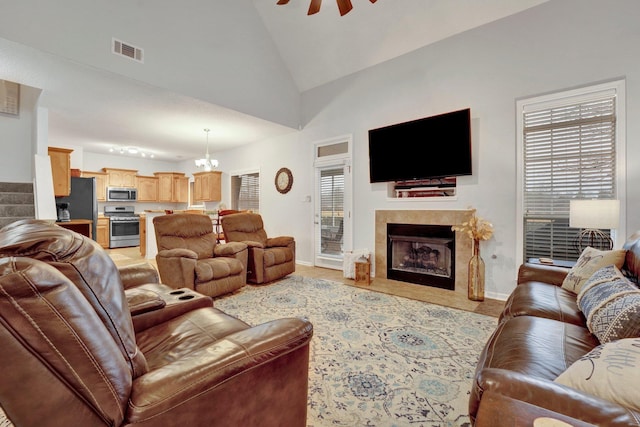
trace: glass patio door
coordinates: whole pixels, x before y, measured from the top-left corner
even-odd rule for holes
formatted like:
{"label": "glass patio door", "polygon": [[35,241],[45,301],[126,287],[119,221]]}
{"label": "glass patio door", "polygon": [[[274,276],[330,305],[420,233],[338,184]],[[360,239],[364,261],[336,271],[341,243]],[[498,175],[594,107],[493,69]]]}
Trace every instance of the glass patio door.
{"label": "glass patio door", "polygon": [[[314,228],[315,266],[336,269],[342,269],[344,251],[350,250],[351,215],[350,192],[350,165],[348,159],[348,141],[340,140],[340,142],[322,146],[326,150],[332,146],[331,155],[321,159],[316,158],[315,171],[315,185],[316,189],[315,199]],[[336,153],[337,148],[345,151],[341,153]],[[317,153],[324,153],[320,148]]]}

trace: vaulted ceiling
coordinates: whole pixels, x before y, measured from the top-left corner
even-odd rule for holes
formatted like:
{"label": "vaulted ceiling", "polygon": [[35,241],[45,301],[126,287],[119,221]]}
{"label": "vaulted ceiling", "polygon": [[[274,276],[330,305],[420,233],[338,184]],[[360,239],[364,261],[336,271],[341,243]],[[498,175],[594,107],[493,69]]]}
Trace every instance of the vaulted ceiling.
{"label": "vaulted ceiling", "polygon": [[[202,0],[116,0],[89,4],[83,0],[58,0],[54,3],[35,0],[0,0],[0,78],[42,89],[41,105],[49,110],[49,140],[51,145],[82,146],[85,151],[107,153],[110,147],[133,146],[154,154],[159,160],[176,161],[200,157],[205,143],[205,128],[211,128],[209,138],[214,152],[296,131],[300,125],[300,93],[394,58],[456,34],[541,4],[548,0],[402,0],[352,0],[353,10],[341,17],[335,0],[325,0],[317,14],[307,16],[310,0],[291,0],[287,5],[277,5],[275,0],[236,0],[229,2]],[[143,63],[112,54],[113,38],[144,50]]]}

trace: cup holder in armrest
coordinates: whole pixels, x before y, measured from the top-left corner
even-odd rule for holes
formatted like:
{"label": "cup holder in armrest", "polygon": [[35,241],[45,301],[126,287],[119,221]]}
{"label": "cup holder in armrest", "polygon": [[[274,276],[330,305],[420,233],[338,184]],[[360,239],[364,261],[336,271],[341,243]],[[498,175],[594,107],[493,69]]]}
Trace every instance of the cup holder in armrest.
{"label": "cup holder in armrest", "polygon": [[213,301],[211,297],[206,296],[188,288],[181,288],[177,289],[163,291],[159,299],[163,307],[150,312],[140,314],[132,317],[135,331],[138,332],[176,317],[194,310],[213,307]]}

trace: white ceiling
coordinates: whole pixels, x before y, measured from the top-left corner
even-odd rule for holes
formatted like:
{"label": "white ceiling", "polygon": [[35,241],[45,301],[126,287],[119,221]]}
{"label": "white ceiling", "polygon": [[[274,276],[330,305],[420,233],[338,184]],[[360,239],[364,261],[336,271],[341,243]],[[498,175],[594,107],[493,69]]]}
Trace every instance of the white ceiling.
{"label": "white ceiling", "polygon": [[[201,157],[204,151],[205,137],[204,126],[211,129],[209,138],[212,153],[239,145],[263,140],[296,130],[295,128],[217,105],[204,97],[200,100],[184,91],[169,90],[140,78],[125,77],[116,72],[89,65],[91,61],[73,60],[54,53],[34,38],[15,36],[20,31],[38,33],[37,22],[29,22],[10,34],[0,33],[0,51],[0,77],[44,89],[40,103],[49,110],[49,145],[83,146],[85,151],[106,153],[108,148],[115,145],[131,145],[155,154],[158,160],[176,161]],[[251,0],[253,7],[244,7],[244,16],[224,16],[230,23],[247,18],[246,13],[253,13],[255,22],[262,21],[297,90],[302,92],[412,51],[445,38],[538,5],[548,0],[378,0],[374,5],[368,0],[352,0],[353,10],[345,16],[340,17],[335,1],[325,0],[318,14],[306,16],[310,0],[293,0],[287,5],[276,5],[276,0]],[[190,0],[221,13],[222,6],[210,0]],[[19,14],[4,14],[0,18],[0,27],[18,19]],[[8,0],[0,0],[0,9],[24,7]],[[185,7],[183,18],[187,32],[192,18]],[[156,14],[162,13],[161,4],[150,5]],[[35,0],[24,0],[18,4],[32,3],[43,4]],[[194,26],[192,38],[200,37]],[[87,12],[87,19],[100,19]],[[195,67],[200,57],[194,56],[192,60]],[[81,8],[91,8],[83,2]],[[235,58],[243,58],[240,51]],[[213,25],[208,31],[217,31]]]}

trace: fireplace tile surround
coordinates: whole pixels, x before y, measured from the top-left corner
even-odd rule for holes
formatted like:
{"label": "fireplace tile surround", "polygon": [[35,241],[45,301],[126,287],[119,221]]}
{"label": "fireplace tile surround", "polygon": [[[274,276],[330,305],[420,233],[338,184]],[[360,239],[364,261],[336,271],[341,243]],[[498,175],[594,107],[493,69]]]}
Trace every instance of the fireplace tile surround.
{"label": "fireplace tile surround", "polygon": [[[445,225],[451,226],[460,224],[472,218],[473,210],[376,210],[375,215],[375,277],[387,279],[387,224]],[[472,243],[469,237],[456,232],[455,251],[455,292],[467,296],[468,263],[472,253]]]}

